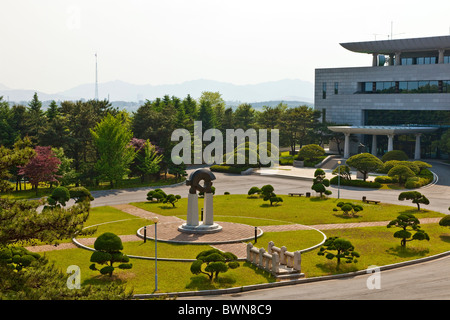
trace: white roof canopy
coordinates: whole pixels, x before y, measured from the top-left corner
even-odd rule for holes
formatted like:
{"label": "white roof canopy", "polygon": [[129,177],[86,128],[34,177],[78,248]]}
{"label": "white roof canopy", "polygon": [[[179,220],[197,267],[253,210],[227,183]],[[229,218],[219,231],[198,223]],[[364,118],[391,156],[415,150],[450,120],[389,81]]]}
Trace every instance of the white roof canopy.
{"label": "white roof canopy", "polygon": [[400,134],[430,133],[437,130],[437,127],[431,127],[409,126],[329,126],[328,128],[332,131],[337,132],[353,134],[366,134],[377,135]]}

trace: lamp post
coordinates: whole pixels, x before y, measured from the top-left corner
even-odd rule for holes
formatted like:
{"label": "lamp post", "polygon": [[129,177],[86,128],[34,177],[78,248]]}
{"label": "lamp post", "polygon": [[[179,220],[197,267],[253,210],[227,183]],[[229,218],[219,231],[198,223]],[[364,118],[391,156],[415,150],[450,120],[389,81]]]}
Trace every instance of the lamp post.
{"label": "lamp post", "polygon": [[338,199],[340,199],[340,168],[341,162],[340,160],[336,163],[338,163]]}
{"label": "lamp post", "polygon": [[157,268],[157,225],[159,221],[158,216],[157,218],[156,216],[152,218],[153,223],[154,221],[155,231],[155,293],[158,289],[158,285]]}

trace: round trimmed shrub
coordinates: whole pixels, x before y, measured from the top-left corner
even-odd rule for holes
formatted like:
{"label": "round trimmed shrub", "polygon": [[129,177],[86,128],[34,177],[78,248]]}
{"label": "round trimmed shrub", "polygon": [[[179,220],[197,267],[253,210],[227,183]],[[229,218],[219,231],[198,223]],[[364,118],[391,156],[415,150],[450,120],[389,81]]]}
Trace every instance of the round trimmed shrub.
{"label": "round trimmed shrub", "polygon": [[60,187],[55,188],[52,193],[48,198],[47,200],[50,205],[54,206],[58,205],[58,203],[65,207],[66,203],[66,202],[70,200],[70,194],[68,189],[64,187],[60,186]]}
{"label": "round trimmed shrub", "polygon": [[442,218],[439,222],[440,227],[441,226],[445,226],[450,227],[450,215],[446,215],[446,216]]}
{"label": "round trimmed shrub", "polygon": [[304,146],[299,150],[298,157],[303,158],[310,161],[317,158],[322,156],[325,154],[325,150],[323,148],[316,144],[310,144]]}
{"label": "round trimmed shrub", "polygon": [[114,233],[106,232],[101,235],[96,239],[94,243],[94,247],[96,250],[109,252],[114,251],[118,251],[123,250],[123,245],[121,239],[116,235]]}
{"label": "round trimmed shrub", "polygon": [[69,190],[70,198],[76,199],[75,200],[76,204],[77,203],[85,201],[93,201],[94,199],[89,190],[84,187],[74,187],[70,189]]}
{"label": "round trimmed shrub", "polygon": [[392,160],[405,161],[409,159],[409,158],[405,152],[401,150],[393,150],[384,154],[381,159],[384,162]]}
{"label": "round trimmed shrub", "polygon": [[375,178],[375,181],[379,183],[384,184],[397,183],[398,181],[399,180],[395,177],[383,176],[379,176]]}

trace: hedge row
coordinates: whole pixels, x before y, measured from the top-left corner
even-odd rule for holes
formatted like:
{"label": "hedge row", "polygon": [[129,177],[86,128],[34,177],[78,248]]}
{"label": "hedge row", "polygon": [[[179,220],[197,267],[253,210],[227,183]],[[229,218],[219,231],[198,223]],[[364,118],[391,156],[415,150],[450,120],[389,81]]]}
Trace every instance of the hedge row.
{"label": "hedge row", "polygon": [[[426,169],[422,169],[418,175],[417,176],[408,178],[405,184],[405,188],[409,189],[413,189],[421,187],[430,183],[433,179],[433,174],[430,170]],[[375,181],[379,183],[384,184],[398,183],[398,179],[395,177],[383,176],[379,176],[375,178]]]}
{"label": "hedge row", "polygon": [[412,189],[419,188],[428,184],[432,182],[434,177],[433,178],[433,174],[430,170],[426,169],[422,169],[419,174],[416,177],[412,177],[408,178],[405,184],[405,188],[410,189]]}
{"label": "hedge row", "polygon": [[[356,180],[349,180],[340,178],[340,185],[345,186],[350,186],[368,188],[378,188],[382,187],[380,182],[373,181],[375,182],[370,181]],[[338,185],[338,177],[336,176],[331,179],[330,180],[330,184],[337,185]]]}
{"label": "hedge row", "polygon": [[249,168],[245,167],[237,167],[222,165],[214,165],[210,167],[210,170],[216,172],[228,173],[241,174],[241,172],[246,170]]}

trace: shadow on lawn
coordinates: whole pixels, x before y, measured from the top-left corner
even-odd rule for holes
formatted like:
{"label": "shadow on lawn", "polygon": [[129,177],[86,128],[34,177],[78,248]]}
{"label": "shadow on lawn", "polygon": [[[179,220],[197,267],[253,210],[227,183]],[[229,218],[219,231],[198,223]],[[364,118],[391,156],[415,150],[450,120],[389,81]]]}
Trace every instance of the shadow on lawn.
{"label": "shadow on lawn", "polygon": [[[231,275],[224,273],[226,274],[219,274],[218,279],[211,282],[206,275],[195,275],[190,278],[191,282],[186,285],[186,289],[203,290],[211,290],[225,288],[229,288],[234,286],[237,280],[236,280],[235,276]],[[252,264],[248,262],[244,262],[241,267],[246,267],[254,271],[255,274],[263,276],[268,282],[275,282],[275,278],[268,272],[263,270],[256,267]]]}
{"label": "shadow on lawn", "polygon": [[355,263],[346,263],[341,261],[340,265],[338,270],[336,261],[328,261],[323,263],[319,263],[315,266],[320,269],[326,275],[330,275],[354,272],[358,271],[358,268]]}
{"label": "shadow on lawn", "polygon": [[346,220],[355,219],[355,222],[359,222],[358,219],[358,218],[362,218],[362,216],[361,215],[353,214],[355,215],[338,214],[333,214],[333,216]]}
{"label": "shadow on lawn", "polygon": [[223,275],[219,275],[218,279],[211,281],[209,279],[206,275],[195,275],[190,278],[191,282],[186,285],[186,289],[203,290],[211,290],[223,288],[231,288],[236,281],[236,279],[225,274]]}
{"label": "shadow on lawn", "polygon": [[421,248],[407,247],[403,247],[399,245],[400,246],[393,247],[386,250],[387,253],[393,255],[397,256],[401,258],[422,257],[426,256],[429,252],[429,248]]}
{"label": "shadow on lawn", "polygon": [[413,214],[413,215],[425,213],[429,212],[429,210],[423,209],[422,206],[420,211],[417,210],[417,208],[409,209],[397,212],[399,213],[397,214]]}
{"label": "shadow on lawn", "polygon": [[441,240],[445,242],[450,243],[450,234],[443,234],[439,236]]}

